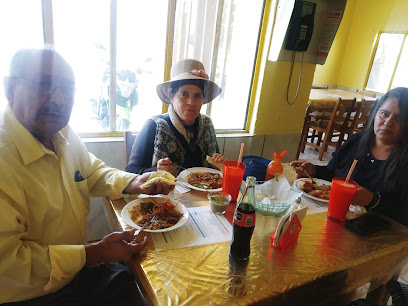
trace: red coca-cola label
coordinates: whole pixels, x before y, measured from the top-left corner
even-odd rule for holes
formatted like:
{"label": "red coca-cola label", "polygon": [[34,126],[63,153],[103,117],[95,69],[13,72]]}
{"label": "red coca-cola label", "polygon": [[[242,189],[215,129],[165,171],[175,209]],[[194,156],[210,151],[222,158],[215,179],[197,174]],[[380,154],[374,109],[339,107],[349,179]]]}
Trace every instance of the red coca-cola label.
{"label": "red coca-cola label", "polygon": [[241,227],[253,227],[255,226],[255,222],[256,214],[254,213],[250,214],[246,214],[238,211],[236,211],[234,215],[234,223]]}

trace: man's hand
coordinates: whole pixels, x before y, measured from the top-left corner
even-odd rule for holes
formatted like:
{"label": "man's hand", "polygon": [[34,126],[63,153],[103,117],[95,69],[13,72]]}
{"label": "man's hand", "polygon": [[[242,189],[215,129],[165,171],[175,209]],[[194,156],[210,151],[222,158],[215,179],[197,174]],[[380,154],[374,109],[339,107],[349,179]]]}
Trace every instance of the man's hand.
{"label": "man's hand", "polygon": [[105,236],[100,242],[85,245],[86,255],[86,261],[85,266],[89,266],[105,262],[117,262],[128,263],[132,258],[135,255],[142,251],[145,247],[147,243],[147,237],[145,236],[143,241],[137,242],[134,236],[135,229],[134,229],[122,232],[115,232]]}
{"label": "man's hand", "polygon": [[174,174],[175,170],[177,169],[177,165],[172,164],[172,162],[168,157],[164,159],[160,159],[157,163],[157,170],[160,171],[166,171],[170,173]]}
{"label": "man's hand", "polygon": [[[301,178],[305,178],[309,177],[306,175],[308,174],[312,177],[316,176],[315,175],[316,168],[315,167],[312,163],[303,161],[294,161],[290,163],[290,166],[293,167],[293,168],[297,175],[296,179]],[[307,174],[305,173],[306,171],[307,173]]]}
{"label": "man's hand", "polygon": [[148,172],[136,177],[135,179],[131,181],[124,191],[128,193],[132,193],[156,194],[168,194],[173,188],[174,190],[174,186],[170,186],[167,184],[161,181],[155,181],[150,184],[151,185],[146,188],[140,188],[140,186],[148,180],[152,172]]}

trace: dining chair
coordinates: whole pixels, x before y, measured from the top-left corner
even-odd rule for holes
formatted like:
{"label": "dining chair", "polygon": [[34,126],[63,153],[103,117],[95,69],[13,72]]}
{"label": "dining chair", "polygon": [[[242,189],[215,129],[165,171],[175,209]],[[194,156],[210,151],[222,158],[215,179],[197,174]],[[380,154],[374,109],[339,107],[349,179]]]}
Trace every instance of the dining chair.
{"label": "dining chair", "polygon": [[132,131],[124,131],[124,138],[125,156],[125,166],[127,166],[131,152],[133,144],[135,140],[137,135],[132,133]]}
{"label": "dining chair", "polygon": [[308,141],[313,143],[318,136],[316,130],[309,130],[309,126],[312,124],[316,125],[315,124],[323,120],[329,120],[336,103],[333,101],[328,101],[321,100],[317,101],[309,101],[308,106],[307,104],[306,111],[304,121],[302,129],[301,137],[298,148],[296,158],[297,159],[299,158],[300,152],[304,153],[304,140],[307,139]]}
{"label": "dining chair", "polygon": [[343,133],[337,132],[333,132],[333,137],[337,136],[339,137],[338,142],[338,149],[344,141],[348,139],[349,136],[355,133],[364,131],[366,127],[372,111],[379,100],[368,100],[362,99],[361,102],[356,102],[355,107],[355,111],[351,113],[347,124],[345,124],[341,127],[338,126],[338,124],[334,124],[335,130],[340,131],[341,129]]}
{"label": "dining chair", "polygon": [[[341,145],[345,132],[345,128],[349,122],[350,115],[355,109],[356,99],[343,99],[339,98],[334,104],[334,106],[331,110],[330,116],[328,120],[324,120],[314,121],[305,119],[304,126],[302,132],[301,140],[298,154],[303,153],[307,144],[319,151],[319,155],[318,159],[322,160],[323,155],[329,145],[336,148],[336,151]],[[315,142],[309,141],[307,140],[317,133],[317,141]],[[310,117],[310,112],[317,110],[316,107],[308,107],[309,114],[305,114]],[[318,111],[328,112],[328,108],[321,110]]]}
{"label": "dining chair", "polygon": [[370,117],[372,112],[376,105],[379,99],[371,100],[362,99],[361,102],[361,107],[359,116],[357,117],[351,130],[353,134],[354,133],[360,132],[364,131],[367,126],[367,123]]}

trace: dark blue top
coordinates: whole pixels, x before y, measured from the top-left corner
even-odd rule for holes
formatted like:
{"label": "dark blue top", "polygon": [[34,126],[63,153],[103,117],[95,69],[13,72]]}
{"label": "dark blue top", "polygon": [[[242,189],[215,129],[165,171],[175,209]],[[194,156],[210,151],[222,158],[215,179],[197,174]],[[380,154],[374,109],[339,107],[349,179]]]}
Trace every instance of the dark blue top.
{"label": "dark blue top", "polygon": [[[157,171],[157,167],[152,165],[155,146],[157,124],[153,119],[148,119],[138,134],[133,145],[126,171],[139,174],[151,171]],[[177,140],[176,144],[178,147],[176,151],[183,151],[183,157],[181,160],[179,155],[163,151],[164,157],[169,157],[172,162],[184,168],[199,167],[204,167],[203,154],[198,143],[197,137],[199,126],[199,118],[197,118],[194,124],[189,128],[194,135],[189,144],[185,139],[184,136],[175,128],[171,121],[168,113],[160,115],[156,116],[166,121],[172,133]],[[219,149],[215,139],[215,133],[214,131],[215,152],[219,152]],[[161,141],[169,141],[168,139],[164,139]],[[210,154],[210,152],[205,152],[206,154]],[[165,143],[162,147],[166,147]]]}
{"label": "dark blue top", "polygon": [[[355,181],[360,185],[373,192],[377,192],[381,194],[381,199],[380,203],[374,210],[379,212],[393,219],[402,224],[408,226],[408,167],[404,166],[397,174],[397,182],[396,187],[392,190],[384,190],[385,169],[383,168],[385,161],[375,159],[371,154],[368,147],[367,152],[363,160],[359,160],[353,172],[351,179]],[[331,160],[327,166],[316,166],[316,177],[330,181],[335,177],[346,177],[356,154],[362,135],[358,133],[351,136],[341,147],[338,151],[334,152]]]}

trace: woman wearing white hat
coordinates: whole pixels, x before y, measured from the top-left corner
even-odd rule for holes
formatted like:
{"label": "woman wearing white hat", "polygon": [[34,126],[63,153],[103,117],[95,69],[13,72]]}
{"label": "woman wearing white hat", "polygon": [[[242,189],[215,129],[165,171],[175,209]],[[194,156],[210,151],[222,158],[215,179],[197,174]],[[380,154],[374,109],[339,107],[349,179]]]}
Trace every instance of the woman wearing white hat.
{"label": "woman wearing white hat", "polygon": [[139,133],[134,143],[126,171],[141,174],[148,171],[163,170],[175,174],[178,166],[185,168],[193,167],[208,166],[206,159],[207,154],[217,162],[222,162],[226,159],[219,153],[214,127],[210,118],[200,113],[201,106],[211,101],[221,93],[221,88],[213,82],[209,80],[202,63],[196,60],[185,59],[173,64],[171,71],[171,80],[158,85],[157,92],[160,99],[169,106],[168,113],[154,116],[147,121]]}

